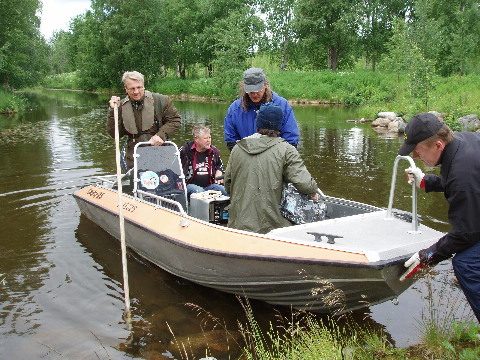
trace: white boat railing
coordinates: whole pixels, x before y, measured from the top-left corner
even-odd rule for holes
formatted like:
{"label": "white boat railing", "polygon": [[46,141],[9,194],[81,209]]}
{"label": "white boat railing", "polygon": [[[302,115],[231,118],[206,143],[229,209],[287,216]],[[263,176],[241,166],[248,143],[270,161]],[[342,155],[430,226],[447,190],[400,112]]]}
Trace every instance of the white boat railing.
{"label": "white boat railing", "polygon": [[[406,160],[410,163],[410,167],[415,168],[417,167],[414,161],[411,157],[398,155],[395,160],[393,169],[391,186],[389,199],[387,211],[387,218],[393,218],[392,211],[393,202],[396,183],[398,164],[400,160]],[[418,230],[417,202],[417,195],[415,181],[412,184],[412,229],[411,233],[420,233]]]}
{"label": "white boat railing", "polygon": [[[103,175],[97,176],[95,178],[99,180],[100,180],[102,185],[108,184],[111,187],[117,184],[117,175],[115,174],[111,174],[107,175]],[[128,173],[124,174],[121,174],[121,176],[122,180],[128,176],[130,174]]]}
{"label": "white boat railing", "polygon": [[[183,208],[183,206],[177,201],[161,196],[140,190],[136,190],[135,195],[140,199],[144,200],[144,196],[145,197],[156,200],[155,201],[156,205],[160,206],[165,209],[174,211],[178,212],[183,216],[187,216],[187,214]],[[173,207],[166,206],[165,203],[166,203],[172,206]]]}

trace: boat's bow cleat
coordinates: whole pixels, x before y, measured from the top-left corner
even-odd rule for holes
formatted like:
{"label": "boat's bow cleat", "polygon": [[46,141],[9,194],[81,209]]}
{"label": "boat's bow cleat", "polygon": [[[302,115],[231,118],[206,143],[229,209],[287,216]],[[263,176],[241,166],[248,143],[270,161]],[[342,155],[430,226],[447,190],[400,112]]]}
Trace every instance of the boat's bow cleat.
{"label": "boat's bow cleat", "polygon": [[323,240],[322,237],[323,236],[327,238],[327,243],[331,244],[335,244],[335,239],[338,238],[343,238],[343,236],[315,232],[307,232],[307,234],[310,234],[315,236],[314,242],[315,241],[320,242]]}

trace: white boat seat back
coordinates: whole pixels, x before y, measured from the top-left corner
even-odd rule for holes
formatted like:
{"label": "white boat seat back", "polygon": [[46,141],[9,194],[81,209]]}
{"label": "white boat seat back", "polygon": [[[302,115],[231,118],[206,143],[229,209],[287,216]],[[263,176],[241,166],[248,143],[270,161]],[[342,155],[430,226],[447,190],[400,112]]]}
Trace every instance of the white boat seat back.
{"label": "white boat seat back", "polygon": [[187,200],[185,180],[181,164],[178,147],[172,142],[167,142],[162,146],[150,146],[148,142],[136,144],[134,151],[134,194],[139,190],[146,192],[176,201],[181,204],[185,212],[187,208]]}

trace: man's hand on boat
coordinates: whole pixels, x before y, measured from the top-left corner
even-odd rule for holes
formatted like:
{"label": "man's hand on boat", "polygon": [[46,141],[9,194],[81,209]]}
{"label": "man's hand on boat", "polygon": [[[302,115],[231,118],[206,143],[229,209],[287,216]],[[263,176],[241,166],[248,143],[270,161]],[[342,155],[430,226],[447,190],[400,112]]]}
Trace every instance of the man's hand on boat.
{"label": "man's hand on boat", "polygon": [[405,169],[405,170],[408,180],[409,185],[415,184],[418,188],[425,188],[424,181],[423,181],[425,174],[417,167],[412,167]]}
{"label": "man's hand on boat", "polygon": [[411,256],[411,258],[406,261],[404,265],[407,269],[400,278],[400,281],[403,281],[413,276],[417,271],[421,270],[428,264],[432,254],[428,254],[426,250],[420,250],[420,251]]}

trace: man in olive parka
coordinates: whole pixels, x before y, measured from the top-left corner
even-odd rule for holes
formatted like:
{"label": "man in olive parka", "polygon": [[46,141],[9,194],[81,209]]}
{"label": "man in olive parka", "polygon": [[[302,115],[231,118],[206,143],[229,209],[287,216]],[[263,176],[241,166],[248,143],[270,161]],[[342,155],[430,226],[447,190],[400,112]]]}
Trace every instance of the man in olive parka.
{"label": "man in olive parka", "polygon": [[300,193],[308,195],[314,200],[318,200],[318,186],[305,166],[296,148],[279,136],[282,125],[283,115],[281,108],[272,103],[263,104],[257,114],[257,133],[240,140],[231,152],[225,174],[225,187],[230,196],[229,218],[228,227],[265,234],[276,228],[293,225],[293,224],[280,214],[280,204],[283,187],[283,182],[292,183]]}

